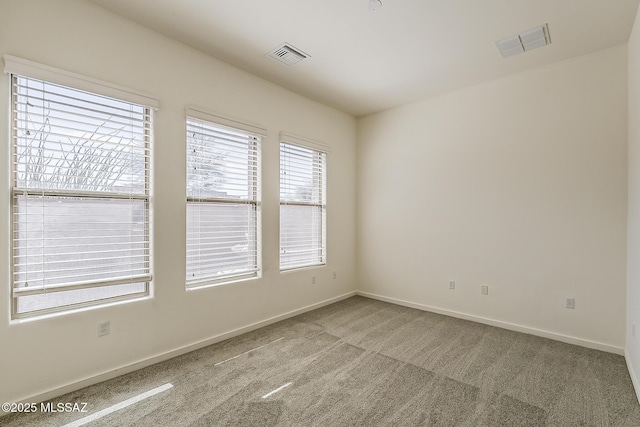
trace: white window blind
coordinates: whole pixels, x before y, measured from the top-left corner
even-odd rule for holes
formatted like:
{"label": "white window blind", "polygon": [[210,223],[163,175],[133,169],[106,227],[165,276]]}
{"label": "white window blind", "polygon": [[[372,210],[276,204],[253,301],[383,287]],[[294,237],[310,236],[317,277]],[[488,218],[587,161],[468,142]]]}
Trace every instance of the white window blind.
{"label": "white window blind", "polygon": [[12,132],[13,136],[12,175],[13,316],[20,317],[148,295],[151,278],[150,264],[149,175],[151,131],[151,109],[145,106],[12,73]]}
{"label": "white window blind", "polygon": [[280,148],[280,269],[284,270],[326,264],[326,153],[321,151],[281,141]]}
{"label": "white window blind", "polygon": [[[201,112],[187,111],[187,287],[197,287],[219,284],[258,276],[261,264],[260,243],[260,150],[261,134],[246,130],[255,128],[247,125],[241,128],[222,125],[216,122],[231,123],[215,116],[206,116]],[[211,117],[207,121],[201,117]]]}

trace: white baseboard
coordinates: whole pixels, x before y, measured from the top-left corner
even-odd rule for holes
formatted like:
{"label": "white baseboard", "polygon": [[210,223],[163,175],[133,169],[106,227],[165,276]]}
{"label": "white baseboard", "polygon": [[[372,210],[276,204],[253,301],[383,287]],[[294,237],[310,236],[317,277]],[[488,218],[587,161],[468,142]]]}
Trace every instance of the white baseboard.
{"label": "white baseboard", "polygon": [[221,334],[181,347],[129,364],[77,381],[19,400],[21,402],[42,402],[80,389],[95,384],[162,362],[175,357],[234,337],[260,328],[304,313],[345,299],[356,295],[355,291],[294,310]]}
{"label": "white baseboard", "polygon": [[357,291],[356,294],[361,296],[408,307],[476,322],[519,332],[551,339],[567,343],[616,354],[624,355],[624,349],[619,347],[608,344],[565,335],[511,323],[449,310],[412,302],[361,291]]}
{"label": "white baseboard", "polygon": [[631,363],[631,359],[627,349],[625,349],[625,358],[627,366],[637,398],[639,403],[640,403],[640,383],[637,376],[633,366]]}

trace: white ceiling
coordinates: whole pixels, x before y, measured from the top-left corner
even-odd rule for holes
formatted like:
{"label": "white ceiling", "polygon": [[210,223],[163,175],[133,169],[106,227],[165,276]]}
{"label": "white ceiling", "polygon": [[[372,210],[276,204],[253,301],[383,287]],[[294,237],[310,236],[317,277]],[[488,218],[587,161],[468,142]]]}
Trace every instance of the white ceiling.
{"label": "white ceiling", "polygon": [[[584,54],[628,42],[639,0],[383,0],[383,7],[371,13],[367,7],[367,0],[88,0],[96,4],[256,75],[303,95],[357,116],[363,115]],[[546,23],[550,26],[551,45],[503,60],[495,45],[495,41]],[[312,57],[289,68],[265,55],[283,42],[288,42]]]}

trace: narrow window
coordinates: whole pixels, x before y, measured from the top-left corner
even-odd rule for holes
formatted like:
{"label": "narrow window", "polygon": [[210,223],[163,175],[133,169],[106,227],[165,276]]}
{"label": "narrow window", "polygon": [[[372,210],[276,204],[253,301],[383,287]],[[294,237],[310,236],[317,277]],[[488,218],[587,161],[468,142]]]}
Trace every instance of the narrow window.
{"label": "narrow window", "polygon": [[12,154],[12,277],[13,317],[22,317],[149,295],[151,277],[150,258],[149,184],[151,137],[151,109],[146,106],[13,73],[11,81],[13,135]]}
{"label": "narrow window", "polygon": [[261,266],[260,245],[260,151],[261,131],[248,131],[249,125],[236,127],[228,126],[228,121],[214,116],[209,117],[201,113],[194,117],[187,114],[187,237],[186,282],[188,288],[221,284],[259,276]]}
{"label": "narrow window", "polygon": [[311,266],[322,265],[326,263],[326,153],[286,142],[281,142],[280,147],[280,270],[286,270]]}

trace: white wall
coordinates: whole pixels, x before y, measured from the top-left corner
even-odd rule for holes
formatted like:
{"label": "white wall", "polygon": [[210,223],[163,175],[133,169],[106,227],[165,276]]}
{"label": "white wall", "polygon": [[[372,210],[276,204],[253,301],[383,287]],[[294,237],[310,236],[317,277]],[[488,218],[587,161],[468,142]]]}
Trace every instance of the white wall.
{"label": "white wall", "polygon": [[[358,269],[359,291],[490,323],[621,353],[625,344],[626,172],[627,110],[626,45],[610,49],[383,112],[358,120]],[[576,309],[564,309],[564,297],[575,297]],[[489,296],[480,296],[480,284],[489,284]],[[448,279],[458,282],[455,291],[448,290]]]}
{"label": "white wall", "polygon": [[[154,299],[35,321],[19,323],[10,321],[9,232],[9,79],[5,74],[0,76],[0,131],[3,140],[0,158],[0,281],[3,285],[0,294],[0,402],[40,396],[46,392],[276,316],[352,292],[355,287],[355,170],[356,120],[352,117],[314,102],[246,73],[85,2],[70,0],[2,0],[0,16],[0,54],[9,54],[149,93],[159,98],[162,107],[155,117],[153,219]],[[263,279],[189,292],[185,292],[185,141],[184,108],[190,104],[266,127],[270,133],[263,144]],[[328,263],[326,267],[280,275],[278,260],[279,171],[278,134],[280,130],[322,141],[331,147],[328,163]],[[111,321],[111,334],[105,337],[97,338],[97,323],[105,320]],[[317,285],[311,285],[311,275],[317,275]],[[335,269],[338,278],[334,281],[331,274]]]}
{"label": "white wall", "polygon": [[[640,257],[640,9],[628,44],[628,130],[629,134],[628,153],[628,217],[627,264],[626,349],[626,360],[637,394],[640,400]],[[635,338],[632,333],[634,323],[636,329]]]}

